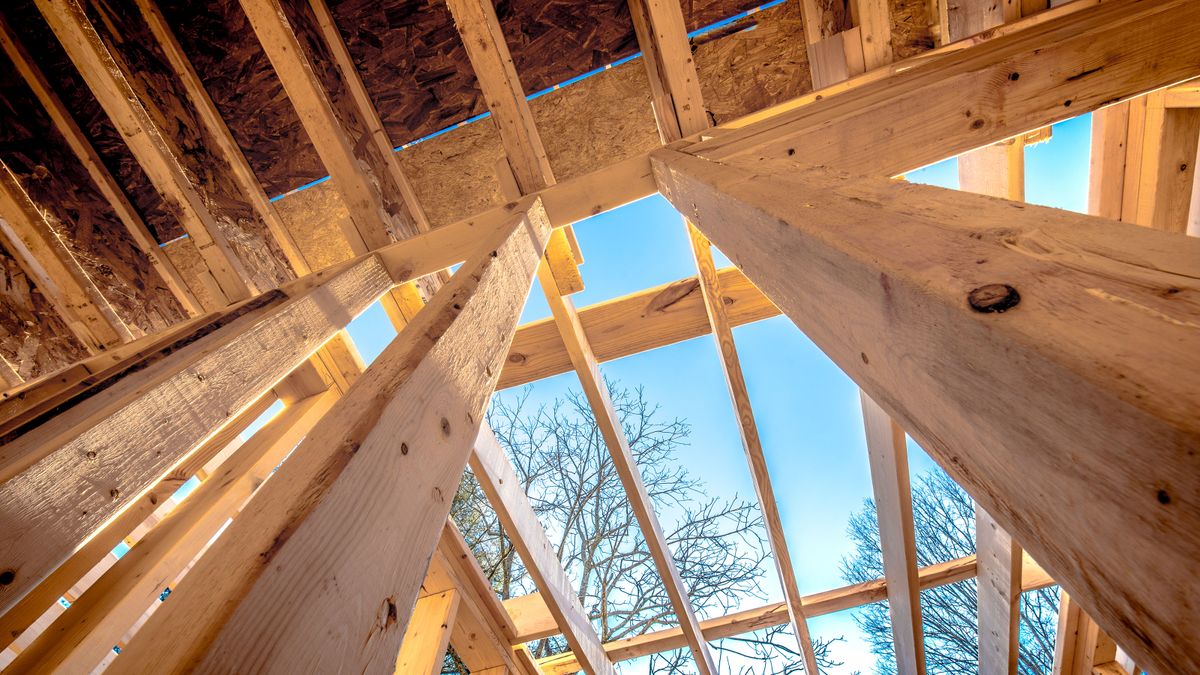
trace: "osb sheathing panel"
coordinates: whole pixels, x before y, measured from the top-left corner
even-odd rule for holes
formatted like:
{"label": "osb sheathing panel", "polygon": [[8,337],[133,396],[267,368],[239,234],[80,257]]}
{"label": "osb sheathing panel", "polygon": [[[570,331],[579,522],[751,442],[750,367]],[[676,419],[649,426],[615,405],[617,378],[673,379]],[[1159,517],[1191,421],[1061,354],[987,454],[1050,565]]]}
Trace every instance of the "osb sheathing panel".
{"label": "osb sheathing panel", "polygon": [[932,28],[934,21],[930,11],[930,0],[889,0],[893,39],[894,57],[898,60],[911,57],[934,48],[935,44]]}
{"label": "osb sheathing panel", "polygon": [[19,26],[19,37],[37,65],[53,85],[74,119],[86,133],[106,166],[115,176],[159,243],[169,241],[183,235],[184,231],[174,216],[168,213],[161,197],[155,190],[117,131],[85,83],[31,0],[10,0],[0,5],[10,25]]}
{"label": "osb sheathing panel", "polygon": [[27,380],[52,372],[87,356],[86,352],[41,293],[32,283],[5,248],[0,245],[0,312],[6,319],[0,323],[0,353],[14,367],[21,378]]}
{"label": "osb sheathing panel", "polygon": [[230,167],[215,149],[218,145],[203,123],[190,101],[183,83],[175,74],[140,12],[128,7],[117,9],[104,0],[93,0],[87,4],[88,16],[156,124],[174,147],[176,155],[220,232],[240,259],[252,284],[261,292],[276,287],[293,276],[278,245],[235,182]]}
{"label": "osb sheathing panel", "polygon": [[699,38],[693,52],[706,105],[715,124],[719,124],[800,95],[812,90],[799,3],[793,1],[752,15],[729,28],[738,31],[715,39]]}
{"label": "osb sheathing panel", "polygon": [[34,95],[9,61],[0,55],[0,158],[13,172],[33,202],[47,213],[47,221],[122,320],[129,326],[135,335],[155,332],[184,318],[183,311],[147,258],[134,244],[124,225],[95,186],[85,168],[55,127]]}
{"label": "osb sheathing panel", "polygon": [[504,156],[499,134],[492,119],[489,117],[466,125],[403,150],[398,155],[404,173],[408,176],[432,226],[436,227],[467,217],[503,202],[496,173],[497,162]]}
{"label": "osb sheathing panel", "polygon": [[562,181],[588,173],[596,169],[657,147],[660,143],[651,103],[651,96],[644,63],[639,59],[599,73],[571,85],[537,98],[530,102],[531,110],[557,181]]}
{"label": "osb sheathing panel", "polygon": [[312,269],[318,270],[351,258],[353,253],[343,234],[343,228],[351,227],[349,213],[332,179],[311,187],[291,194],[275,202],[276,209]]}

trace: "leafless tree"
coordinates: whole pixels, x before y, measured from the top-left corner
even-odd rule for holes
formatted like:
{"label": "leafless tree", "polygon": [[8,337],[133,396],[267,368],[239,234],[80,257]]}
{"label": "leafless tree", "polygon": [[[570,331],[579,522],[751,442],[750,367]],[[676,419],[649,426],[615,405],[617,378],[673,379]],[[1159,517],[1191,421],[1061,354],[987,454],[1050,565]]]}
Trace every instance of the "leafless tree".
{"label": "leafless tree", "polygon": [[[546,406],[531,406],[528,389],[520,393],[497,395],[486,419],[512,460],[519,477],[569,576],[578,583],[578,596],[603,642],[611,641],[677,625],[676,618],[586,398],[574,391]],[[718,615],[734,610],[751,597],[762,601],[761,579],[770,566],[759,509],[754,501],[708,497],[705,484],[687,471],[679,453],[688,446],[690,428],[682,419],[664,419],[657,407],[647,402],[641,389],[624,389],[608,384],[611,398],[696,610]],[[475,479],[468,472],[456,496],[452,515],[502,599],[536,590]],[[715,644],[726,671],[740,674],[800,672],[794,640],[787,630],[778,628],[737,639],[722,640]],[[686,650],[651,656],[648,670],[653,673],[689,673]],[[568,648],[561,636],[539,641],[532,650],[542,658]],[[466,672],[453,656],[447,659],[446,673]],[[827,658],[828,642],[817,646],[827,665],[836,665]]]}
{"label": "leafless tree", "polygon": [[[974,504],[968,494],[940,469],[934,469],[919,476],[912,491],[918,562],[922,567],[975,553]],[[978,672],[977,617],[976,581],[971,579],[921,592],[921,606],[925,637],[926,662],[928,673],[965,674]],[[1057,587],[1024,592],[1021,603],[1019,671],[1022,675],[1037,675],[1051,671],[1056,630],[1058,599]],[[851,516],[847,531],[856,548],[854,553],[842,561],[842,575],[848,583],[857,583],[882,577],[883,570],[875,504],[868,499],[862,510]],[[877,672],[887,674],[896,673],[890,622],[886,603],[877,603],[863,608],[856,614],[856,621],[865,633],[874,653],[878,655]]]}

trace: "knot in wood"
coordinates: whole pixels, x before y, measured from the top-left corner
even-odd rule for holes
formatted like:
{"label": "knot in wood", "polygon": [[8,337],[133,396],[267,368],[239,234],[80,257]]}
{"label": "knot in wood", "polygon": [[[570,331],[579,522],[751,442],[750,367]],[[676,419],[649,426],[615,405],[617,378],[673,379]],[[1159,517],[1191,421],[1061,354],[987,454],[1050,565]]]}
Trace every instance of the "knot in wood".
{"label": "knot in wood", "polygon": [[968,296],[968,303],[973,310],[983,313],[1002,313],[1018,305],[1020,301],[1020,295],[1014,287],[1006,284],[989,284],[977,288],[971,291]]}

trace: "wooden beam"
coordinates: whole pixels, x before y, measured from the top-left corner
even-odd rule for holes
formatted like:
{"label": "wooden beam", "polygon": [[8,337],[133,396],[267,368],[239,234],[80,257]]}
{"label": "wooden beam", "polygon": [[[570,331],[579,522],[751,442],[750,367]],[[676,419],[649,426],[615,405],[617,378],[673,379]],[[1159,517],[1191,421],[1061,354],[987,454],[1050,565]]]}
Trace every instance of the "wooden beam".
{"label": "wooden beam", "polygon": [[[1179,506],[1179,497],[1200,489],[1189,456],[1200,439],[1195,389],[1178,380],[1200,354],[1199,305],[1200,242],[1071,213],[879,178],[852,178],[821,169],[799,170],[790,162],[756,161],[752,171],[663,149],[653,156],[663,194],[682,210],[818,345],[955,477],[965,488],[1142,661],[1161,669],[1200,667],[1200,644],[1159,627],[1188,624],[1196,608],[1175,601],[1198,591],[1191,563],[1200,553],[1193,514]],[[1136,545],[1116,551],[1087,533],[1097,526]],[[1052,413],[1064,401],[1071,401],[1070,411]],[[1069,249],[1077,262],[1059,262]]]}
{"label": "wooden beam", "polygon": [[924,638],[909,472],[905,431],[865,392],[860,392],[872,484],[877,514],[897,668],[899,673],[916,674],[925,672]]}
{"label": "wooden beam", "polygon": [[[1164,106],[1164,93],[1160,91],[1149,94],[1137,109],[1141,114],[1131,117],[1129,152],[1138,153],[1136,162],[1126,161],[1126,202],[1123,206],[1122,220],[1170,232],[1185,233],[1195,172],[1194,162],[1200,135],[1200,109],[1168,108]],[[1132,195],[1133,203],[1127,203]]]}
{"label": "wooden beam", "polygon": [[525,488],[491,430],[485,425],[481,430],[470,461],[471,469],[496,512],[497,516],[534,581],[572,651],[578,656],[581,668],[590,674],[616,672],[604,652],[599,638],[578,598],[576,587],[563,568],[525,493]]}
{"label": "wooden beam", "polygon": [[84,672],[95,666],[134,623],[194,559],[314,425],[334,404],[341,394],[334,390],[313,394],[291,404],[233,453],[218,470],[152,529],[80,596],[62,615],[25,650],[9,668],[14,673]]}
{"label": "wooden beam", "polygon": [[[491,0],[446,0],[456,25],[502,142],[511,172],[521,193],[529,194],[554,185],[556,181],[505,40]],[[553,272],[554,287],[564,296],[582,290],[583,284],[569,240],[574,236],[567,231],[554,231],[545,254]]]}
{"label": "wooden beam", "polygon": [[242,198],[251,207],[278,245],[296,276],[304,276],[312,271],[303,254],[271,203],[241,150],[158,6],[155,0],[137,0],[138,9],[166,58],[167,62],[178,78],[187,97],[215,145],[211,150],[225,161]]}
{"label": "wooden beam", "polygon": [[994,675],[1016,675],[1018,668],[1021,594],[1022,590],[1022,551],[1009,534],[981,507],[976,505],[977,590],[979,639],[979,672]]}
{"label": "wooden beam", "polygon": [[[285,466],[192,570],[151,622],[144,627],[112,667],[118,672],[172,672],[192,667],[262,668],[278,672],[335,667],[363,672],[392,672],[421,583],[484,413],[550,227],[543,214],[531,210],[482,245],[296,449]],[[311,590],[298,596],[281,590],[299,584]],[[402,475],[407,489],[387,489]]]}
{"label": "wooden beam", "polygon": [[28,629],[61,597],[68,595],[72,587],[108,555],[187,481],[227,447],[237,440],[239,435],[274,403],[276,396],[269,391],[190,455],[145,495],[134,502],[123,512],[99,531],[41,582],[0,617],[0,649],[8,645],[19,635]]}
{"label": "wooden beam", "polygon": [[279,306],[249,314],[187,345],[144,369],[136,369],[96,394],[3,445],[0,454],[0,563],[14,574],[12,582],[0,587],[0,608],[7,609],[104,523],[132,501],[138,499],[187,454],[289,372],[392,286],[392,279],[374,255],[293,281],[287,288],[263,296],[257,304]]}
{"label": "wooden beam", "polygon": [[56,229],[61,226],[50,212],[41,209],[33,202],[9,167],[0,161],[0,242],[16,257],[22,268],[37,285],[75,336],[93,354],[132,340],[132,334],[57,234]]}
{"label": "wooden beam", "polygon": [[459,604],[459,595],[454,589],[430,595],[418,599],[410,622],[403,638],[395,669],[397,675],[440,675]]}
{"label": "wooden beam", "polygon": [[26,50],[5,18],[0,15],[0,45],[24,80],[41,104],[54,125],[86,170],[100,193],[124,226],[132,241],[147,259],[187,314],[194,317],[203,313],[204,309],[168,257],[160,249],[158,243],[111,173],[104,164],[90,141]]}
{"label": "wooden beam", "polygon": [[37,0],[37,6],[89,87],[156,188],[163,196],[196,246],[208,269],[204,281],[215,296],[228,304],[248,297],[253,293],[243,280],[248,275],[191,181],[184,171],[172,147],[139,99],[133,88],[94,28],[78,0]]}
{"label": "wooden beam", "polygon": [[1125,101],[1092,112],[1091,148],[1089,168],[1089,191],[1088,212],[1093,215],[1117,220],[1121,219],[1125,176],[1131,102]]}
{"label": "wooden beam", "polygon": [[1182,0],[1167,0],[1149,5],[1131,0],[1089,5],[1042,21],[1039,14],[1008,32],[966,48],[945,49],[835,91],[800,98],[787,111],[764,111],[758,124],[746,126],[692,147],[689,152],[717,160],[735,157],[792,158],[809,163],[835,165],[844,170],[895,175],[1194,76],[1200,72],[1200,61],[1191,48],[1190,27],[1200,23],[1200,5]]}
{"label": "wooden beam", "polygon": [[[690,277],[578,309],[580,321],[598,360],[604,362],[705,335],[711,330],[698,278]],[[519,328],[512,344],[498,388],[510,388],[569,371],[574,367],[553,319],[549,318],[526,324]],[[730,326],[734,327],[776,316],[780,313],[735,267],[716,270],[721,299]]]}
{"label": "wooden beam", "polygon": [[[802,598],[806,615],[812,617],[827,615],[886,600],[888,596],[886,579],[881,578],[870,581],[808,595]],[[758,631],[788,623],[789,613],[786,603],[779,602],[703,621],[701,626],[707,639],[712,641]],[[672,628],[606,643],[605,650],[614,661],[622,661],[681,648],[687,645],[679,628]],[[921,591],[973,578],[977,569],[974,555],[922,568],[917,572]],[[565,652],[540,661],[547,675],[564,675],[579,670],[572,653]],[[1025,590],[1042,588],[1054,584],[1030,559],[1026,558]],[[518,623],[518,642],[530,634],[525,623]],[[545,620],[539,620],[530,626],[540,626]]]}
{"label": "wooden beam", "polygon": [[705,130],[711,126],[706,110],[681,8],[677,3],[666,0],[629,0],[628,4],[650,83],[657,123],[663,139],[668,143]]}
{"label": "wooden beam", "polygon": [[[1082,609],[1064,590],[1060,591],[1059,616],[1052,669],[1053,675],[1094,675],[1096,669],[1105,664],[1115,661],[1117,649],[1116,645],[1112,640]],[[1102,671],[1100,675],[1112,675],[1111,671]]]}

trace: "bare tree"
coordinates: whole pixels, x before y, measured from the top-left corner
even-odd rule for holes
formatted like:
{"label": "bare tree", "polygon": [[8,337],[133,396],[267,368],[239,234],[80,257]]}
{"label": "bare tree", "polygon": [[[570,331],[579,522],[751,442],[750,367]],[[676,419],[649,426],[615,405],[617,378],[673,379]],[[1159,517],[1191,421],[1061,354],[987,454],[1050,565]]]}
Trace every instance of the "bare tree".
{"label": "bare tree", "polygon": [[[578,597],[604,642],[678,625],[676,618],[587,400],[574,390],[547,406],[530,406],[528,391],[494,397],[487,420],[512,460],[517,473],[567,572],[578,585]],[[748,598],[764,599],[761,589],[764,571],[770,568],[758,504],[737,498],[725,500],[708,496],[704,484],[686,470],[677,453],[688,444],[690,429],[685,420],[664,419],[639,389],[623,389],[609,384],[609,393],[695,608],[721,614],[737,609]],[[468,472],[456,496],[452,515],[503,599],[536,590],[475,479]],[[738,639],[721,640],[714,645],[725,664],[724,672],[799,673],[799,657],[789,631],[779,628]],[[650,657],[650,673],[689,672],[685,649]],[[532,650],[540,658],[568,648],[561,636],[539,641]],[[451,655],[444,673],[465,672]],[[827,642],[818,645],[820,655],[827,656]]]}
{"label": "bare tree", "polygon": [[[918,563],[922,566],[943,562],[975,553],[974,504],[968,494],[940,469],[933,469],[919,476],[912,491]],[[971,579],[921,592],[921,606],[925,637],[926,662],[928,673],[966,674],[978,672],[977,617],[976,581]],[[1058,599],[1057,587],[1023,593],[1021,604],[1019,671],[1022,675],[1036,675],[1051,672],[1056,631]],[[849,521],[848,534],[855,545],[855,552],[842,561],[842,575],[848,583],[857,583],[883,577],[883,570],[875,503],[867,499],[862,510],[854,514]],[[886,603],[876,603],[861,609],[855,616],[878,660],[876,668],[879,673],[896,673],[890,621]]]}

